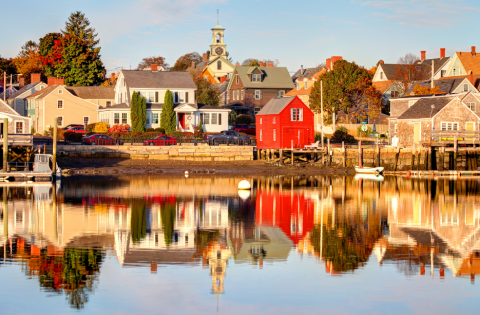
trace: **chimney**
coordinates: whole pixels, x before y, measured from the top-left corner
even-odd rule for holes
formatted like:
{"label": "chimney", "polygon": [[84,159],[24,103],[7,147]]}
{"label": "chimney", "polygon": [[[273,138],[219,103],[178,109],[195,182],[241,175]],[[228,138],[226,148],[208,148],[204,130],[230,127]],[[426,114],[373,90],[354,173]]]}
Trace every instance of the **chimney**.
{"label": "chimney", "polygon": [[467,78],[473,86],[474,84],[475,86],[474,82],[473,72],[471,69],[468,74]]}
{"label": "chimney", "polygon": [[55,78],[55,85],[64,85],[64,78]]}
{"label": "chimney", "polygon": [[158,71],[158,65],[156,64],[152,64],[151,67],[151,71]]}
{"label": "chimney", "polygon": [[54,77],[48,77],[47,79],[47,83],[48,87],[55,85],[56,78]]}
{"label": "chimney", "polygon": [[240,66],[240,64],[241,63],[237,62],[236,61],[235,66]]}
{"label": "chimney", "polygon": [[226,76],[222,76],[221,78],[220,76],[220,83],[224,83],[227,79],[227,77]]}
{"label": "chimney", "polygon": [[385,61],[381,60],[380,59],[379,64],[384,64],[384,62]]}
{"label": "chimney", "polygon": [[333,70],[335,62],[338,61],[343,60],[343,57],[339,56],[332,56],[331,59],[331,70]]}
{"label": "chimney", "polygon": [[203,55],[203,59],[201,60],[207,60],[207,55],[208,57],[207,53],[204,53]]}
{"label": "chimney", "polygon": [[195,61],[192,61],[191,64],[191,69],[194,70],[195,68]]}
{"label": "chimney", "polygon": [[41,80],[41,74],[37,73],[32,73],[31,76],[31,83],[40,82]]}
{"label": "chimney", "polygon": [[260,66],[263,67],[264,66],[264,62],[262,61],[260,61]]}
{"label": "chimney", "polygon": [[25,79],[23,77],[21,78],[19,78],[19,89],[22,89],[23,88],[25,84],[24,85]]}
{"label": "chimney", "polygon": [[[331,59],[326,59],[326,68],[327,70],[331,70]],[[302,67],[303,69],[303,66]]]}
{"label": "chimney", "polygon": [[422,61],[426,59],[426,51],[421,51],[421,59]]}
{"label": "chimney", "polygon": [[303,65],[301,65],[301,69],[300,74],[303,75],[304,69],[303,70]]}
{"label": "chimney", "polygon": [[116,75],[114,74],[116,73],[111,73],[111,79],[114,80],[115,80]]}
{"label": "chimney", "polygon": [[440,48],[440,58],[445,58],[445,48]]}
{"label": "chimney", "polygon": [[476,46],[472,46],[471,49],[472,55],[476,55]]}
{"label": "chimney", "polygon": [[270,61],[268,62],[266,62],[266,66],[269,67],[274,67],[274,63]]}
{"label": "chimney", "polygon": [[204,60],[204,65],[207,66],[207,60]]}

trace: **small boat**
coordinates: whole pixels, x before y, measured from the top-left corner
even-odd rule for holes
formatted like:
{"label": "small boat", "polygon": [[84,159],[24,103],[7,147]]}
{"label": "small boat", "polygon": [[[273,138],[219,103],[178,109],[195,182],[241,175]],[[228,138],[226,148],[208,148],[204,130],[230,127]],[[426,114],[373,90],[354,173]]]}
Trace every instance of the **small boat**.
{"label": "small boat", "polygon": [[362,167],[354,166],[356,173],[365,174],[382,174],[384,170],[384,167]]}
{"label": "small boat", "polygon": [[361,180],[371,181],[382,182],[384,181],[384,177],[382,175],[376,174],[357,174],[354,176],[354,180],[356,181]]}

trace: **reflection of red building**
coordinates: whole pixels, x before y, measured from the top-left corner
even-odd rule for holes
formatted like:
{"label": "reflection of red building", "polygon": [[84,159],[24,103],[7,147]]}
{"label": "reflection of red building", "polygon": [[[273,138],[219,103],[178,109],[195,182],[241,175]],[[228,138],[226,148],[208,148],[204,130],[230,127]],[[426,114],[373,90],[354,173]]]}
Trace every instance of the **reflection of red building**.
{"label": "reflection of red building", "polygon": [[277,226],[297,245],[300,240],[311,230],[314,224],[314,200],[306,199],[304,195],[292,192],[269,192],[258,190],[256,197],[256,216],[255,221],[256,225],[268,225]]}

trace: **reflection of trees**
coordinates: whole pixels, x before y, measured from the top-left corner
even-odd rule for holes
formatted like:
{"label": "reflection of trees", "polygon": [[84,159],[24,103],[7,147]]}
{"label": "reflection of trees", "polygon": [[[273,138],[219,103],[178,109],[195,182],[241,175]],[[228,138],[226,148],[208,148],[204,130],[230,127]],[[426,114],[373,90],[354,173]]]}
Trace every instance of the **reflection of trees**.
{"label": "reflection of trees", "polygon": [[103,251],[96,249],[65,248],[63,254],[57,254],[54,256],[49,256],[46,250],[42,250],[39,258],[29,258],[28,267],[30,275],[37,274],[39,277],[40,286],[56,292],[64,291],[71,306],[77,309],[82,309],[88,301],[88,293],[93,292],[94,281],[98,279],[97,275],[105,255]]}
{"label": "reflection of trees", "polygon": [[146,219],[145,202],[140,200],[133,200],[131,208],[131,228],[132,242],[137,243],[146,236]]}
{"label": "reflection of trees", "polygon": [[162,208],[161,210],[162,228],[164,233],[165,245],[168,247],[173,241],[173,237],[176,215],[176,213],[175,204],[166,203]]}

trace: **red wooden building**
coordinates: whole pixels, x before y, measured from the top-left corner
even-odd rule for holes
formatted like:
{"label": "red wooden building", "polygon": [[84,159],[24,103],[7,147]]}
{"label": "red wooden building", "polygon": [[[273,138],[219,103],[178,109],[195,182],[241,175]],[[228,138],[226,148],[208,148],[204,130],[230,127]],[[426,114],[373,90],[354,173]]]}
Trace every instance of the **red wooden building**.
{"label": "red wooden building", "polygon": [[256,115],[256,140],[258,149],[276,149],[291,148],[293,143],[293,148],[302,148],[306,145],[311,145],[314,141],[314,113],[296,96],[292,97],[286,97],[271,99]]}

